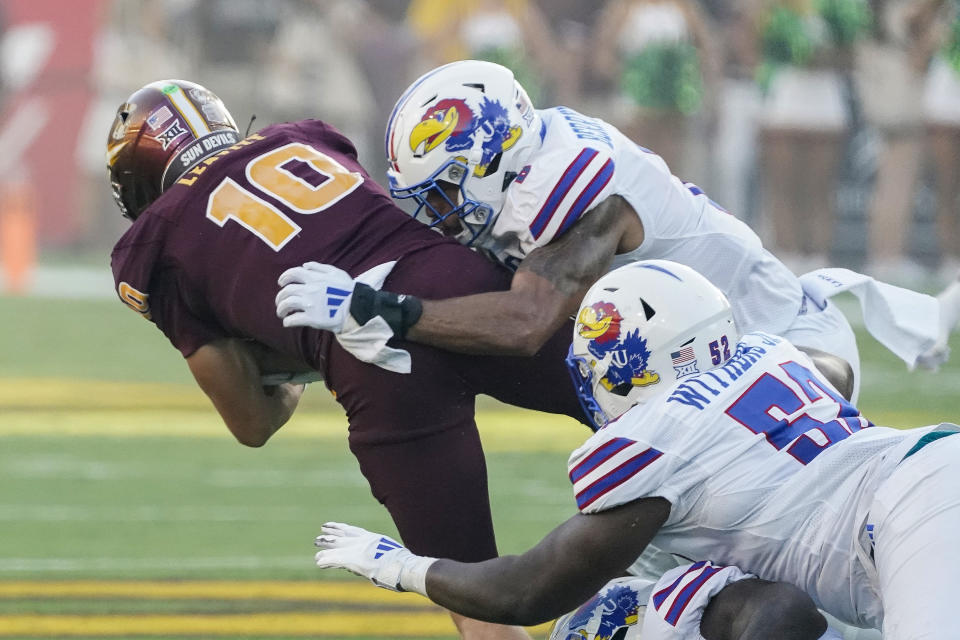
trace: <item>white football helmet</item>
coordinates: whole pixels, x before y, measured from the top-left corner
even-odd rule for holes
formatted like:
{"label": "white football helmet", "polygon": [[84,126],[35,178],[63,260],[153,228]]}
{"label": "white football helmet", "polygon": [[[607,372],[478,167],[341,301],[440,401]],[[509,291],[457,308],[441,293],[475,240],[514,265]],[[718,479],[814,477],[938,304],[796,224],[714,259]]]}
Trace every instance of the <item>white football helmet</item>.
{"label": "white football helmet", "polygon": [[608,583],[595,595],[577,609],[558,618],[552,629],[549,640],[593,640],[600,639],[635,640],[639,639],[642,625],[642,617],[647,602],[652,581],[630,576],[613,580]]}
{"label": "white football helmet", "polygon": [[567,361],[582,406],[597,430],[633,406],[671,389],[680,380],[724,364],[732,355],[740,338],[728,300],[720,290],[691,267],[665,260],[645,260],[631,263],[606,274],[593,285],[584,298],[577,316],[572,343]]}
{"label": "white football helmet", "polygon": [[[415,218],[425,207],[432,220],[426,221],[434,227],[451,215],[459,216],[462,229],[456,236],[459,241],[469,247],[486,230],[503,207],[506,189],[520,171],[530,151],[542,142],[543,124],[525,91],[508,68],[490,62],[466,60],[444,65],[427,73],[411,85],[398,100],[388,122],[385,140],[391,194],[398,199],[413,198],[417,204]],[[426,200],[432,194],[443,199],[452,210],[442,213]],[[455,202],[445,194],[438,181],[459,186]]]}

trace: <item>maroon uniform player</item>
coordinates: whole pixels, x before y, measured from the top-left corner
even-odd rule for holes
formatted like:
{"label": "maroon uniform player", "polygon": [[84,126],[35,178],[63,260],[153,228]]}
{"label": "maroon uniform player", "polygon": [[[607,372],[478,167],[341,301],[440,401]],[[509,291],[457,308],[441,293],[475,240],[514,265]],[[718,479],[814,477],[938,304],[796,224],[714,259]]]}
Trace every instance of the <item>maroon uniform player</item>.
{"label": "maroon uniform player", "polygon": [[[198,84],[172,80],[146,85],[121,105],[108,141],[108,169],[118,204],[133,224],[112,250],[112,267],[120,300],[156,324],[176,348],[238,441],[260,447],[289,418],[296,406],[303,386],[287,383],[264,388],[261,376],[268,371],[317,371],[345,409],[349,422],[349,444],[376,498],[387,507],[405,543],[417,553],[477,562],[497,555],[488,501],[484,458],[474,419],[474,396],[484,393],[519,406],[583,418],[564,365],[571,327],[565,326],[535,358],[517,358],[458,355],[396,340],[390,343],[410,352],[413,372],[404,376],[355,359],[328,333],[310,329],[285,329],[274,311],[278,275],[308,260],[334,264],[353,275],[396,260],[385,286],[431,300],[508,288],[511,276],[454,241],[443,238],[399,210],[359,164],[352,143],[327,124],[314,120],[270,126],[243,139],[220,99]],[[479,623],[454,617],[466,637],[476,631],[512,638],[516,630],[483,628]]]}

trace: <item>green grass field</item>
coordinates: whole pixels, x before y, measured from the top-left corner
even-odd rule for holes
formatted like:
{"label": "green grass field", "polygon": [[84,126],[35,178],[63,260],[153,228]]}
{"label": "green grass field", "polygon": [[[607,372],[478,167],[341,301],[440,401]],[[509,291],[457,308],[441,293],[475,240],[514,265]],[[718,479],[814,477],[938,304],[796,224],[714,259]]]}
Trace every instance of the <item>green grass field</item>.
{"label": "green grass field", "polygon": [[[0,298],[0,619],[0,638],[454,638],[453,626],[445,614],[418,596],[385,592],[338,572],[322,572],[312,567],[312,540],[323,520],[338,519],[391,533],[395,531],[384,510],[375,502],[346,447],[345,418],[320,384],[312,386],[295,418],[263,449],[251,450],[236,443],[192,381],[183,361],[157,330],[115,302]],[[488,455],[494,513],[502,553],[520,552],[574,510],[565,471],[565,456],[587,433],[570,419],[510,410],[489,400],[478,417]],[[864,383],[860,407],[875,423],[906,427],[960,418],[960,358],[937,374],[912,373],[868,336],[861,335]]]}

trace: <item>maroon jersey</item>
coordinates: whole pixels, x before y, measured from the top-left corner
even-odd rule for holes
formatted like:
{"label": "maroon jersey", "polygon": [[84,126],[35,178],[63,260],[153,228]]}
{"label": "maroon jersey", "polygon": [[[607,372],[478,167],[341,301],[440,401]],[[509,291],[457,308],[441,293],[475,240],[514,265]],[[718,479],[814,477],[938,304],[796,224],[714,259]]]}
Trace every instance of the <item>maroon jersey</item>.
{"label": "maroon jersey", "polygon": [[359,164],[352,144],[327,124],[311,120],[272,126],[205,160],[181,178],[137,218],[115,247],[111,259],[118,294],[126,304],[154,322],[186,358],[206,343],[221,337],[250,338],[319,371],[347,413],[350,425],[350,445],[375,496],[388,508],[405,542],[417,553],[480,561],[496,554],[487,494],[484,458],[474,419],[474,397],[482,392],[519,406],[583,418],[564,364],[572,327],[567,325],[533,358],[460,355],[417,344],[394,341],[412,354],[412,373],[402,376],[359,361],[340,348],[329,333],[305,328],[284,328],[274,309],[278,275],[309,260],[333,264],[355,276],[381,263],[398,260],[383,288],[428,299],[439,299],[509,288],[510,274],[453,240],[443,237],[402,212]]}
{"label": "maroon jersey", "polygon": [[333,128],[319,121],[312,120],[271,126],[203,162],[173,185],[140,216],[115,246],[112,256],[113,273],[121,300],[150,318],[185,357],[210,340],[225,336],[251,338],[322,371],[321,348],[330,337],[317,331],[285,329],[275,313],[274,299],[278,290],[277,277],[286,269],[311,260],[335,264],[355,276],[369,268],[438,244],[438,237],[395,207],[389,197],[358,163],[353,145]]}

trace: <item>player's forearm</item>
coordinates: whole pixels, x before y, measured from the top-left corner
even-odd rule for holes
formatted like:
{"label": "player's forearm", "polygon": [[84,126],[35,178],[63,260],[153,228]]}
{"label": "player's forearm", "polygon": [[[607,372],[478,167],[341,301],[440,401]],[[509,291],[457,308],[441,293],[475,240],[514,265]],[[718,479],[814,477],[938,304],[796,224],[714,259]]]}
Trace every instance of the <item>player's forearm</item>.
{"label": "player's forearm", "polygon": [[203,346],[186,360],[199,385],[208,396],[230,431],[240,443],[253,447],[262,446],[289,419],[296,407],[303,390],[302,385],[286,384],[270,387],[263,387],[260,382],[261,372],[248,342],[236,339],[224,339]]}
{"label": "player's forearm", "polygon": [[462,563],[440,559],[429,566],[425,584],[427,593],[433,601],[449,609],[470,617],[497,623],[530,626],[553,618],[580,605],[611,579],[625,574],[627,568],[646,546],[669,514],[670,503],[660,498],[646,498],[590,516],[577,514],[556,528],[534,547],[522,555],[502,557],[479,563]]}
{"label": "player's forearm", "polygon": [[628,249],[642,242],[642,228],[633,209],[621,198],[613,196],[601,203],[561,238],[528,254],[515,274],[509,291],[488,293],[440,301],[423,301],[422,314],[405,334],[409,339],[460,352],[527,356],[535,354],[569,316],[575,312],[587,290],[609,268],[613,255],[625,240],[632,225],[637,227],[629,237]]}
{"label": "player's forearm", "polygon": [[643,237],[642,227],[633,209],[621,198],[613,195],[599,205],[562,237],[529,253],[515,274],[509,291],[489,293],[442,301],[424,301],[422,314],[406,335],[411,339],[462,352],[514,355],[534,355],[567,318],[575,312],[587,290],[609,267],[613,256],[619,248],[628,250],[640,245]]}
{"label": "player's forearm", "polygon": [[527,356],[535,354],[566,319],[566,311],[554,302],[537,300],[511,291],[480,294],[456,299],[423,301],[423,313],[418,322],[411,327],[407,334],[407,339],[463,353],[492,354]]}
{"label": "player's forearm", "polygon": [[637,558],[669,516],[670,503],[662,498],[643,498],[594,514],[577,514],[558,526],[536,545],[522,555],[497,558],[477,563],[464,563],[416,555],[389,537],[347,524],[334,522],[325,523],[314,543],[320,548],[314,557],[319,568],[342,568],[369,579],[375,584],[387,589],[411,591],[425,595],[453,612],[483,621],[514,625],[528,625],[545,621],[579,605],[611,578],[624,575],[629,565]]}
{"label": "player's forearm", "polygon": [[555,589],[540,590],[531,584],[532,575],[521,569],[522,559],[515,555],[478,563],[462,563],[449,560],[439,560],[431,566],[427,574],[426,589],[431,600],[449,610],[471,618],[506,625],[532,626],[552,619],[584,602],[593,593],[588,586],[575,580],[567,584],[555,583]]}

